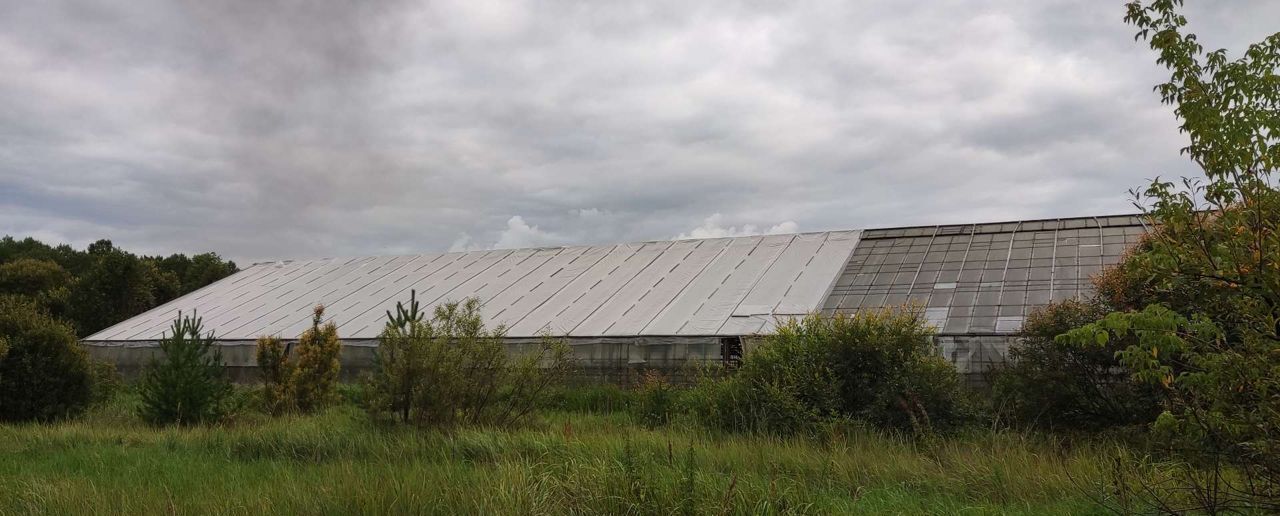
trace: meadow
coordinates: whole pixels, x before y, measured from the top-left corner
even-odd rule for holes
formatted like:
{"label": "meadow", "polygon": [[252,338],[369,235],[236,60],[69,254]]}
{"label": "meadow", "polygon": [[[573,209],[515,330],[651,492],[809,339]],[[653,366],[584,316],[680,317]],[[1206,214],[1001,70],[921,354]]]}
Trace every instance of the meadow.
{"label": "meadow", "polygon": [[0,424],[0,514],[262,514],[266,513],[323,514],[389,513],[402,514],[775,514],[1103,514],[1107,491],[1098,483],[1121,448],[1096,439],[1076,444],[1050,437],[1007,430],[972,429],[944,437],[908,438],[850,425],[834,425],[820,437],[779,438],[716,434],[678,421],[657,429],[647,429],[608,396],[562,395],[525,427],[511,430],[467,428],[444,432],[374,422],[350,399],[314,415],[270,417],[249,409],[216,426],[150,428],[135,416],[137,396],[126,391],[78,418],[54,424]]}

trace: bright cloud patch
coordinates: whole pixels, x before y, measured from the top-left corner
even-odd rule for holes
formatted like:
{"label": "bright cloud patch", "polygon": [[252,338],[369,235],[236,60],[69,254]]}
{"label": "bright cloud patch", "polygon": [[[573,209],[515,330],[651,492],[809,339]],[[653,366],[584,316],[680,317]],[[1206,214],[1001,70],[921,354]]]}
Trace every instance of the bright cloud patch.
{"label": "bright cloud patch", "polygon": [[685,233],[680,233],[675,239],[695,239],[712,238],[733,237],[766,234],[780,234],[795,233],[799,231],[799,225],[793,221],[786,221],[771,226],[763,230],[752,224],[744,224],[740,226],[727,226],[723,224],[724,216],[718,212],[704,220],[703,224]]}

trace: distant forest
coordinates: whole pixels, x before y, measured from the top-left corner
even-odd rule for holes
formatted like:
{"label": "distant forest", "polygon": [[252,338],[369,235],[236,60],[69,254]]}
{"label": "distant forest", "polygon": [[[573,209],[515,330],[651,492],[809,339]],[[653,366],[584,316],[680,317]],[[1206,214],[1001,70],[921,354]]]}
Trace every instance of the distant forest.
{"label": "distant forest", "polygon": [[168,256],[139,256],[114,246],[110,240],[98,240],[82,251],[65,244],[52,246],[29,237],[21,240],[6,235],[0,242],[0,295],[15,295],[32,299],[51,314],[71,324],[81,338],[232,274],[238,270],[236,264],[212,252],[193,255],[175,254]]}

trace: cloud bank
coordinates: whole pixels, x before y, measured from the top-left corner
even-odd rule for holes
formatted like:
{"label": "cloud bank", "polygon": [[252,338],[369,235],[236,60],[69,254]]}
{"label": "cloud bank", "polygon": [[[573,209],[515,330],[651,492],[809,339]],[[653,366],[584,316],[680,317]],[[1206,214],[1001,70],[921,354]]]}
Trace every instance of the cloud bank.
{"label": "cloud bank", "polygon": [[[1121,2],[978,0],[966,2],[675,2],[603,3],[466,0],[430,2],[129,1],[26,2],[0,0],[0,232],[83,245],[100,237],[149,253],[217,251],[241,261],[586,243],[1077,215],[1130,211],[1125,191],[1151,177],[1195,173],[1176,153],[1185,142],[1170,111],[1150,89],[1165,76],[1122,20]],[[1194,29],[1208,46],[1237,48],[1274,30],[1280,4],[1261,1],[1189,6]]]}

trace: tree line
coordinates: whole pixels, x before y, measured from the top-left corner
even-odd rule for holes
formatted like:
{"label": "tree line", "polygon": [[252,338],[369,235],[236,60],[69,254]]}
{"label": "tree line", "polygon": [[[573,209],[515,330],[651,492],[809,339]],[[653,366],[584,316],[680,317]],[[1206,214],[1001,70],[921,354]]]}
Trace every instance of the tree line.
{"label": "tree line", "polygon": [[237,272],[237,265],[213,252],[191,255],[141,256],[117,247],[109,240],[98,240],[80,251],[67,244],[51,245],[29,237],[21,239],[6,235],[0,242],[0,296],[15,296],[32,302],[50,315],[67,323],[82,338]]}

